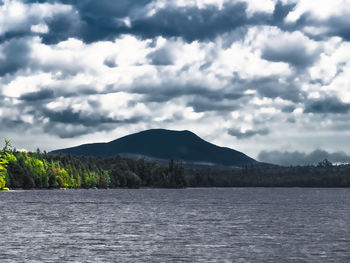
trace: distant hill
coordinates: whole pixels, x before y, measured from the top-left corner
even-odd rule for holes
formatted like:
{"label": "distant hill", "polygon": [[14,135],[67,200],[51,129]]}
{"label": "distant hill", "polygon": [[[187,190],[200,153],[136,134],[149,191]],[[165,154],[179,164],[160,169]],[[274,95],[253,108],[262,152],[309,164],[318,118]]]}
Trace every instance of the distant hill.
{"label": "distant hill", "polygon": [[167,161],[172,158],[178,160],[182,160],[187,167],[210,166],[221,167],[240,167],[253,164],[255,165],[259,164],[257,161],[238,151],[229,148],[216,146],[202,139],[195,134],[189,131],[178,131],[159,129],[152,129],[125,136],[107,143],[99,143],[85,144],[80,146],[52,151],[51,154],[56,154],[61,153],[77,155],[101,157],[112,157],[118,155],[134,158],[144,157],[161,161]]}

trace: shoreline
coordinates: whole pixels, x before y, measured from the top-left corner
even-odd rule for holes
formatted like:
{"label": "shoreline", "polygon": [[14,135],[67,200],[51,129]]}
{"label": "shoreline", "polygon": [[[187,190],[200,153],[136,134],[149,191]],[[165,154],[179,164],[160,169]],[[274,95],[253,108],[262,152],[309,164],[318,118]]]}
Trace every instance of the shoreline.
{"label": "shoreline", "polygon": [[150,190],[154,189],[165,190],[177,190],[198,189],[229,189],[227,188],[236,189],[247,189],[251,188],[262,189],[266,188],[273,189],[350,189],[350,187],[332,186],[304,186],[306,187],[300,186],[231,186],[223,187],[211,186],[205,187],[207,186],[201,186],[195,187],[191,186],[191,187],[176,188],[162,187],[148,187],[130,188],[126,188],[122,187],[118,188],[13,188],[6,190],[0,190],[0,192],[28,191],[42,190],[47,191],[65,191],[88,190]]}

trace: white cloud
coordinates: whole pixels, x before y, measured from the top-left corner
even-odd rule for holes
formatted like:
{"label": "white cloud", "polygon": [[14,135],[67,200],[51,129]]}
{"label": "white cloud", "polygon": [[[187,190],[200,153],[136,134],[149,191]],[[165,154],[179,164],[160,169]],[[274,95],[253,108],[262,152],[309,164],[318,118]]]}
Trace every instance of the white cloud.
{"label": "white cloud", "polygon": [[309,87],[308,92],[315,92],[319,91],[325,94],[332,96],[338,96],[342,98],[346,102],[350,102],[350,72],[349,67],[350,55],[348,51],[350,47],[350,44],[347,42],[342,42],[337,38],[332,38],[324,43],[325,48],[325,52],[321,56],[319,61],[309,70],[311,79],[318,82],[314,85]]}
{"label": "white cloud", "polygon": [[[31,30],[31,27],[34,26],[33,30],[38,30],[38,25],[45,25],[44,19],[60,13],[67,13],[72,10],[71,6],[67,5],[43,3],[43,4],[36,3],[30,4],[25,4],[20,1],[14,0],[4,0],[3,5],[0,5],[0,36],[6,32],[15,31],[20,31]],[[40,31],[38,31],[33,31],[39,33],[44,33]],[[43,31],[43,26],[39,29]]]}
{"label": "white cloud", "polygon": [[[248,24],[241,30],[221,34],[213,39],[197,40],[186,42],[183,38],[159,36],[149,39],[127,34],[118,34],[114,39],[85,42],[77,37],[71,37],[57,43],[45,44],[43,40],[47,35],[55,33],[47,20],[58,13],[65,14],[74,10],[71,6],[59,4],[25,4],[19,1],[6,0],[0,8],[0,36],[7,32],[30,31],[42,36],[18,37],[12,41],[22,41],[27,50],[26,63],[11,70],[4,70],[0,80],[0,121],[7,121],[7,126],[0,127],[0,137],[11,137],[19,147],[30,149],[40,148],[50,150],[88,142],[106,141],[147,128],[189,129],[208,140],[223,146],[231,147],[254,156],[266,148],[310,151],[318,147],[331,150],[341,150],[347,142],[346,125],[350,126],[344,117],[311,114],[304,114],[305,103],[330,96],[339,98],[343,103],[350,103],[350,66],[349,43],[338,37],[318,37],[330,31],[329,26],[319,27],[308,23],[301,30],[290,28],[288,32],[276,26]],[[324,9],[325,0],[317,4],[311,1],[300,0],[287,20],[294,21],[308,12],[323,19],[348,12],[347,1],[333,1]],[[233,1],[196,0],[190,1],[157,1],[139,12],[156,11],[160,8],[194,6],[203,9],[213,4],[221,8]],[[248,5],[248,13],[251,18],[258,12],[272,13],[277,0],[257,1],[242,1]],[[6,49],[9,45],[6,41],[0,43],[0,62],[11,60]],[[228,134],[229,129],[251,133],[249,139],[241,140]],[[26,136],[19,135],[11,125],[22,122],[22,126],[16,130],[25,130]],[[77,119],[65,124],[62,117],[65,112]],[[78,122],[80,118],[87,122],[96,122],[95,128],[87,127]],[[130,22],[128,29],[132,28],[133,19],[126,16],[124,20]],[[54,125],[49,118],[57,114]],[[125,120],[126,123],[114,122],[110,120]],[[74,134],[74,138],[58,138]],[[294,1],[282,1],[289,4]]]}
{"label": "white cloud", "polygon": [[248,5],[248,7],[247,12],[249,16],[253,16],[255,12],[261,12],[272,13],[274,10],[275,5],[276,1],[274,0],[244,0]]}
{"label": "white cloud", "polygon": [[308,0],[300,0],[296,2],[297,4],[294,10],[286,17],[286,21],[290,22],[294,22],[302,16],[303,14],[310,13],[316,18],[321,19],[325,19],[331,16],[335,15],[339,15],[347,13],[348,15],[350,12],[350,0],[318,0],[317,2]]}
{"label": "white cloud", "polygon": [[40,33],[45,34],[49,32],[49,29],[47,25],[45,24],[35,24],[37,25],[32,25],[30,29],[31,29],[32,32],[36,33]]}

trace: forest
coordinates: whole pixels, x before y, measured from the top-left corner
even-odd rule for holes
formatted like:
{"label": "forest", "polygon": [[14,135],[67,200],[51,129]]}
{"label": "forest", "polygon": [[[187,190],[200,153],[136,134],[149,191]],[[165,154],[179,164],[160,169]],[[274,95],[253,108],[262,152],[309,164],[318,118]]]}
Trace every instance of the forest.
{"label": "forest", "polygon": [[288,167],[280,166],[261,167],[257,166],[247,166],[240,169],[236,169],[228,171],[221,171],[208,169],[199,171],[198,170],[186,171],[187,176],[186,177],[189,187],[350,187],[350,164],[334,165],[326,159],[315,165],[299,166],[292,166]]}
{"label": "forest", "polygon": [[113,158],[102,158],[78,156],[63,154],[49,154],[38,149],[36,152],[25,152],[12,149],[11,142],[5,139],[5,145],[0,151],[0,189],[6,187],[14,189],[55,188],[120,188],[125,187],[129,188],[150,187],[175,188],[192,187],[350,187],[350,164],[334,165],[325,159],[316,165],[283,167],[274,165],[268,166],[249,166],[224,171],[210,168],[202,169],[185,169],[181,161],[170,160],[167,166],[141,158],[137,160],[117,156]]}
{"label": "forest", "polygon": [[21,188],[25,189],[42,188],[107,188],[126,187],[130,188],[147,187],[162,187],[181,188],[186,186],[185,172],[181,162],[170,160],[168,166],[164,166],[154,162],[147,161],[144,159],[134,160],[120,157],[101,159],[103,158],[88,158],[81,156],[66,155],[62,154],[56,155],[52,155],[45,152],[41,152],[39,149],[35,152],[23,152],[12,149],[10,141],[5,140],[5,146],[0,152],[0,189],[5,187],[12,188]]}

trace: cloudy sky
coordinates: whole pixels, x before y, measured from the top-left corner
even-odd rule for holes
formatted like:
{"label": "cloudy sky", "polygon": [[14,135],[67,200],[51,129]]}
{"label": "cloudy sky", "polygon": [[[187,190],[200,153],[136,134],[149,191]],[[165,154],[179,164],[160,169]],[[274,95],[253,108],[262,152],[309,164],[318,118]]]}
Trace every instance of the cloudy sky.
{"label": "cloudy sky", "polygon": [[190,130],[210,142],[242,151],[259,160],[283,163],[302,163],[305,159],[325,156],[333,161],[349,161],[350,107],[350,0],[344,0],[153,0],[48,0],[0,0],[0,137],[10,138],[17,148],[50,150],[90,142],[109,141],[130,133],[152,128],[163,128],[179,130]]}

